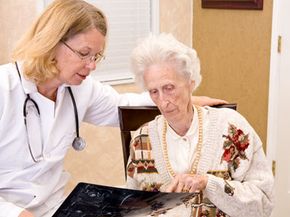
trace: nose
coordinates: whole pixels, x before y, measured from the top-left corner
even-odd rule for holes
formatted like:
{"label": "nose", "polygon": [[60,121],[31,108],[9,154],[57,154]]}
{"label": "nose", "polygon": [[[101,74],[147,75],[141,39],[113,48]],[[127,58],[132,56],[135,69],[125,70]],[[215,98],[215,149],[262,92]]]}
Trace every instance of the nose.
{"label": "nose", "polygon": [[161,92],[159,96],[159,101],[161,108],[165,109],[166,108],[167,108],[169,103],[169,99],[168,99],[167,95]]}
{"label": "nose", "polygon": [[90,69],[90,71],[97,69],[96,68],[96,62],[94,61],[89,60],[91,61],[87,62],[86,66],[88,66],[86,67]]}

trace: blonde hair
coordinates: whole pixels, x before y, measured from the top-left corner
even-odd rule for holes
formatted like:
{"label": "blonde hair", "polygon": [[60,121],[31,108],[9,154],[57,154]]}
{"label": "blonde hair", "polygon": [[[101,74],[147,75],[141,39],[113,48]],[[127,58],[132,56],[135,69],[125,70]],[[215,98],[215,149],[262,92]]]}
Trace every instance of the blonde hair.
{"label": "blonde hair", "polygon": [[18,60],[23,61],[23,71],[26,78],[33,81],[38,84],[55,77],[59,72],[56,67],[55,54],[56,47],[60,41],[65,41],[75,35],[89,30],[95,27],[103,36],[107,36],[107,21],[102,11],[87,2],[80,0],[54,0],[45,10],[21,39],[14,50],[12,56],[14,61]]}

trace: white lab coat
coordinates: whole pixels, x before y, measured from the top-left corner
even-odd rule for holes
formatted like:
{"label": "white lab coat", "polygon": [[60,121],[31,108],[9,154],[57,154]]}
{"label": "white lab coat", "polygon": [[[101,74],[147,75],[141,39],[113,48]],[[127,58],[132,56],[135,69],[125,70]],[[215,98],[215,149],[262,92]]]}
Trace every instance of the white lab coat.
{"label": "white lab coat", "polygon": [[[64,158],[76,135],[76,130],[74,114],[71,98],[64,85],[58,88],[56,103],[38,94],[36,85],[22,77],[21,83],[15,65],[13,63],[0,66],[0,217],[17,217],[23,209],[27,209],[33,213],[36,217],[43,216],[51,216],[52,212],[63,200],[63,190],[70,176],[64,171],[63,164]],[[83,121],[97,125],[110,126],[118,126],[118,118],[117,105],[153,105],[148,94],[118,94],[113,88],[95,81],[90,77],[87,78],[81,85],[71,87],[76,102],[80,122]],[[37,103],[40,110],[40,123],[35,128],[35,135],[42,134],[43,146],[43,160],[37,163],[33,161],[29,152],[27,136],[23,115],[23,106],[27,92]]]}

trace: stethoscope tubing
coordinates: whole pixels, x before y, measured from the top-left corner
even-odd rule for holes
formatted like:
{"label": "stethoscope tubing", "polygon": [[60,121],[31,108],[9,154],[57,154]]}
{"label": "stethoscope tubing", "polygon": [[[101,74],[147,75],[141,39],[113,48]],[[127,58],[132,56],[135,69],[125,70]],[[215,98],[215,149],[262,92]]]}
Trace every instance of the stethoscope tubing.
{"label": "stethoscope tubing", "polygon": [[[86,145],[84,140],[79,136],[79,123],[78,112],[76,102],[74,96],[72,92],[71,87],[66,87],[66,88],[68,91],[72,101],[74,113],[76,130],[76,136],[73,141],[72,145],[75,150],[79,151],[84,149]],[[27,119],[26,121],[27,113],[26,109],[28,101],[32,102],[37,110],[37,112],[40,118],[40,111],[39,107],[36,102],[36,101],[31,98],[29,94],[26,94],[26,98],[23,105],[23,111],[24,123],[26,127],[26,131],[28,135],[27,124]],[[34,156],[29,142],[28,140],[28,146],[30,154],[34,162],[38,162],[41,160],[37,160]],[[19,68],[17,62],[15,62],[16,68],[21,82],[22,84],[22,79],[21,77]]]}
{"label": "stethoscope tubing", "polygon": [[69,94],[70,94],[73,106],[75,118],[76,132],[77,137],[79,137],[79,124],[78,113],[76,104],[75,99],[72,92],[71,87],[67,87]]}

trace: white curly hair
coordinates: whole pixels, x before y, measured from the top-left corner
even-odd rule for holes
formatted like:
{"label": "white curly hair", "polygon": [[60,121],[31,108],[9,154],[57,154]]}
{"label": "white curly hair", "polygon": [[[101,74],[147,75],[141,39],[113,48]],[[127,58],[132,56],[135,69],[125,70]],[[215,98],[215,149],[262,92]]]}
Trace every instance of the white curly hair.
{"label": "white curly hair", "polygon": [[177,71],[175,72],[181,73],[186,79],[195,81],[195,85],[194,90],[198,87],[202,79],[200,72],[200,62],[196,51],[192,48],[185,45],[177,40],[170,34],[162,33],[157,35],[151,34],[140,42],[137,47],[133,49],[131,57],[131,69],[135,76],[136,81],[144,90],[144,79],[143,79],[145,71],[151,66],[157,64],[170,63],[173,68]]}

